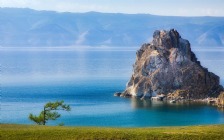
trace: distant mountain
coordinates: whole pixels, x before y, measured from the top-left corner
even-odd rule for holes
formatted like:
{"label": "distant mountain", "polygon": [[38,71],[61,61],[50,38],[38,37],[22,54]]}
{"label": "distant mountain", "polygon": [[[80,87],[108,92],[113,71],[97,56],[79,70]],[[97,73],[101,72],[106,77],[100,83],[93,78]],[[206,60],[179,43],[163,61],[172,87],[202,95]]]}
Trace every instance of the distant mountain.
{"label": "distant mountain", "polygon": [[42,47],[49,46],[69,46],[73,45],[110,46],[138,46],[152,39],[150,37],[155,29],[165,29],[167,30],[173,28],[177,29],[183,37],[189,40],[192,44],[192,46],[224,46],[224,17],[185,17],[163,16],[158,16],[146,14],[119,14],[90,12],[86,13],[61,13],[49,11],[37,11],[29,9],[9,8],[0,8],[0,46],[38,46]]}

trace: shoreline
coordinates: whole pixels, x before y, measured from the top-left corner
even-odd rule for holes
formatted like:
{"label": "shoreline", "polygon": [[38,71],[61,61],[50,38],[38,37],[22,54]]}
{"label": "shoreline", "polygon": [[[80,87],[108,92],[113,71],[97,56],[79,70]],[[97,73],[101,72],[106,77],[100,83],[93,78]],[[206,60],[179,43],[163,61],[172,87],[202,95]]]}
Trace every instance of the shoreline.
{"label": "shoreline", "polygon": [[223,108],[224,110],[224,106],[222,102],[222,104],[220,104],[220,100],[222,100],[218,97],[210,97],[198,99],[190,98],[191,99],[186,99],[182,97],[178,96],[179,97],[172,97],[174,98],[167,96],[169,95],[159,95],[151,97],[147,97],[143,96],[143,97],[134,96],[130,95],[131,96],[124,95],[120,92],[116,92],[115,94],[114,92],[114,96],[118,97],[129,98],[136,98],[142,100],[159,101],[159,102],[168,103],[173,103],[171,104],[178,103],[188,103],[186,102],[195,103],[201,103],[209,105],[216,106],[219,108]]}
{"label": "shoreline", "polygon": [[[20,127],[24,126],[39,127],[54,127],[75,128],[100,128],[104,129],[102,128],[108,129],[106,128],[117,129],[136,129],[143,128],[141,129],[154,128],[168,128],[172,127],[170,128],[185,127],[191,127],[202,126],[200,127],[207,126],[221,126],[223,125],[224,127],[224,124],[220,123],[219,125],[219,123],[209,124],[201,124],[185,125],[178,125],[162,126],[140,126],[136,127],[132,126],[131,127],[125,126],[126,127],[116,126],[91,126],[79,125],[75,126],[74,124],[74,126],[66,125],[46,125],[30,124],[26,124],[20,123],[22,124],[12,123],[0,123],[0,126],[22,126]],[[1,130],[3,128],[1,127],[0,127]]]}

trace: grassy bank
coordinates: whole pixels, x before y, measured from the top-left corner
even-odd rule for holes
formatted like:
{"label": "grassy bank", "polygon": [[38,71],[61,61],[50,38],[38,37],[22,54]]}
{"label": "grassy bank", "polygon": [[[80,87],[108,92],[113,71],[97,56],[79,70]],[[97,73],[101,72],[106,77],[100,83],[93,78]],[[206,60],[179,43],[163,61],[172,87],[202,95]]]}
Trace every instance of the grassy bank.
{"label": "grassy bank", "polygon": [[19,140],[30,139],[46,140],[57,139],[114,139],[126,139],[124,140],[133,139],[137,139],[141,140],[148,139],[170,140],[174,140],[178,139],[183,140],[199,139],[224,140],[224,125],[215,125],[197,126],[175,127],[169,127],[147,128],[114,128],[92,127],[76,127],[54,126],[47,126],[27,125],[5,124],[0,124],[1,129],[0,130],[0,140],[11,139]]}

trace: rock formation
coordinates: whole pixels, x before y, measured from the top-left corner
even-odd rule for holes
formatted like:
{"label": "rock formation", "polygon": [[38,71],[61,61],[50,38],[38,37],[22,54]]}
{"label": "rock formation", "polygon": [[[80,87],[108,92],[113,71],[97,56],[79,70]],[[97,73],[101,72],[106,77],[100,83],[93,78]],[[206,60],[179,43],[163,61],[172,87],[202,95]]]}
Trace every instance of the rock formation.
{"label": "rock formation", "polygon": [[200,99],[208,97],[217,97],[223,88],[219,85],[220,79],[219,77],[202,66],[200,64],[196,56],[191,50],[190,44],[188,40],[182,39],[178,32],[172,28],[170,31],[163,30],[159,31],[155,31],[153,35],[153,40],[147,44],[143,44],[141,48],[137,51],[136,56],[136,61],[133,66],[133,73],[128,83],[125,91],[120,95],[126,97],[141,97],[145,98],[163,94],[170,96],[179,97],[187,99]]}
{"label": "rock formation", "polygon": [[221,92],[219,96],[218,95],[217,106],[223,108],[224,108],[224,92]]}

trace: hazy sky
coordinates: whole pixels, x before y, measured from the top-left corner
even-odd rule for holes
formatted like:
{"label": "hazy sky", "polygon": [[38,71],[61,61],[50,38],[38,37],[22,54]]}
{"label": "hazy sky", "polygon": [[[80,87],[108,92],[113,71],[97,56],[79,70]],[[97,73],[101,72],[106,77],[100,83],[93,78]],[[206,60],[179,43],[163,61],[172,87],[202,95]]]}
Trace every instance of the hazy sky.
{"label": "hazy sky", "polygon": [[112,13],[144,13],[158,15],[162,15],[185,16],[224,16],[224,0],[0,0],[0,7],[8,7],[29,8],[39,10],[50,10],[62,12],[85,12],[92,11]]}

